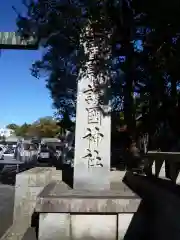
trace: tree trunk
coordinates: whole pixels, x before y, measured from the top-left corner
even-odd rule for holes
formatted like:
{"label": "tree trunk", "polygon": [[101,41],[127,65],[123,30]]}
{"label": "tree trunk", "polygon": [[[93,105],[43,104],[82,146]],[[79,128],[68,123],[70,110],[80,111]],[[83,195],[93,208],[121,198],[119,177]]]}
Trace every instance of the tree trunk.
{"label": "tree trunk", "polygon": [[[134,94],[133,87],[133,56],[130,54],[127,58],[127,66],[126,79],[126,83],[124,89],[124,116],[125,122],[127,125],[127,130],[130,135],[134,138],[135,136],[135,122],[134,105],[133,92]],[[129,46],[130,49],[133,46]],[[131,51],[132,53],[132,49],[131,49]]]}
{"label": "tree trunk", "polygon": [[135,30],[133,22],[133,14],[132,9],[128,9],[127,13],[126,11],[126,16],[124,16],[124,24],[125,28],[124,35],[125,33],[124,42],[124,46],[126,57],[126,63],[125,61],[126,67],[125,65],[126,83],[124,89],[124,116],[125,122],[127,125],[127,130],[130,135],[134,140],[135,138],[135,129],[136,125],[135,121],[134,104],[134,90],[133,86],[134,78],[134,47],[133,43]]}

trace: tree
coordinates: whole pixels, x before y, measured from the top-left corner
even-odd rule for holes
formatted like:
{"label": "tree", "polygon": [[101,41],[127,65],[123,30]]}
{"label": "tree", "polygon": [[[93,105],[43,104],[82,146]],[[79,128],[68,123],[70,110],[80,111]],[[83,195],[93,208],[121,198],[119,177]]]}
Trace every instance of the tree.
{"label": "tree", "polygon": [[[47,50],[44,55],[42,61],[36,61],[34,65],[33,63],[32,74],[37,77],[44,75],[48,75],[47,82],[47,86],[51,92],[55,107],[63,111],[66,109],[72,116],[75,112],[74,102],[76,101],[76,92],[77,66],[76,61],[78,57],[76,53],[80,51],[79,47],[79,33],[84,20],[81,12],[83,4],[79,1],[74,2],[73,4],[68,1],[60,2],[50,1],[46,2],[38,1],[40,2],[31,1],[28,7],[27,12],[28,18],[18,18],[17,24],[19,29],[23,35],[28,33],[30,31],[35,31],[41,41],[42,44]],[[48,21],[43,23],[44,16]],[[69,17],[68,13],[71,13],[71,20]]]}
{"label": "tree", "polygon": [[[35,76],[45,73],[47,77],[47,87],[50,89],[56,108],[63,112],[66,110],[71,114],[75,114],[76,92],[76,88],[77,78],[79,70],[86,58],[85,57],[80,46],[80,35],[86,25],[90,22],[93,30],[102,34],[104,40],[99,42],[101,47],[106,45],[111,44],[111,53],[109,57],[108,65],[111,71],[113,97],[112,102],[113,110],[124,111],[124,119],[131,135],[135,129],[135,115],[143,113],[147,114],[148,123],[146,123],[147,131],[152,135],[156,133],[160,122],[168,122],[174,130],[177,128],[177,123],[180,118],[179,114],[180,102],[180,96],[178,88],[179,80],[180,41],[179,32],[180,28],[178,24],[180,16],[179,2],[175,0],[170,3],[166,2],[150,0],[143,2],[139,0],[132,1],[124,0],[120,1],[116,0],[98,1],[62,1],[56,2],[49,0],[48,2],[38,1],[32,1],[28,8],[27,18],[17,20],[18,30],[23,34],[27,34],[27,32],[35,32],[44,44],[42,44],[46,51],[41,61],[37,61],[33,66],[32,73]],[[104,63],[98,65],[97,69],[102,68]],[[120,62],[120,56],[124,56],[124,60]],[[111,36],[108,42],[106,36]]]}
{"label": "tree", "polygon": [[19,126],[17,124],[11,123],[13,124],[9,124],[5,127],[12,130],[16,130]]}
{"label": "tree", "polygon": [[58,126],[60,126],[61,131],[61,135],[64,135],[66,132],[66,130],[70,130],[74,127],[75,123],[72,121],[68,112],[69,111],[65,111],[61,116],[61,117],[58,116],[57,118]]}
{"label": "tree", "polygon": [[[101,49],[100,51],[102,56],[96,65],[98,71],[102,70],[102,66],[105,65],[104,60],[104,50],[107,50],[107,43],[111,40],[107,38],[113,34],[111,34],[112,28],[110,19],[106,16],[106,12],[104,9],[105,5],[98,1],[60,1],[59,2],[49,1],[46,4],[41,1],[32,3],[28,6],[27,13],[27,19],[19,18],[17,22],[18,28],[22,34],[26,34],[28,30],[36,33],[41,41],[42,45],[46,50],[44,55],[41,61],[36,61],[32,69],[32,74],[37,77],[41,76],[42,74],[46,74],[47,78],[47,86],[50,90],[56,108],[62,113],[68,111],[70,115],[74,116],[76,103],[77,82],[77,78],[79,71],[86,59],[84,52],[80,43],[80,37],[88,23],[90,24],[96,39],[100,44]],[[110,69],[111,61],[111,57],[106,64]],[[46,21],[42,20],[46,17]]]}
{"label": "tree", "polygon": [[51,117],[43,117],[45,118],[41,118],[34,122],[29,128],[27,132],[27,136],[34,137],[42,138],[43,137],[49,137],[51,138],[59,136],[60,132],[60,128],[57,124],[55,120]]}
{"label": "tree", "polygon": [[28,131],[31,125],[26,123],[24,123],[24,124],[20,126],[16,129],[15,133],[17,136],[26,137]]}
{"label": "tree", "polygon": [[33,123],[31,124],[24,123],[23,125],[19,126],[15,124],[10,124],[7,126],[11,129],[13,129],[9,127],[13,127],[17,136],[26,137],[36,137],[40,138],[45,137],[49,137],[51,138],[59,136],[60,132],[60,126],[58,126],[57,121],[53,119],[54,118],[47,116],[49,117],[44,117],[39,119]]}

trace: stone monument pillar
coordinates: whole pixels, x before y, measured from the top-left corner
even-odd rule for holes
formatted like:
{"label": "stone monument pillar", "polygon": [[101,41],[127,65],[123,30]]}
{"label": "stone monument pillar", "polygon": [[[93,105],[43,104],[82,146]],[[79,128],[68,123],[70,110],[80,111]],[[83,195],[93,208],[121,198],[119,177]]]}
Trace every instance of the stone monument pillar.
{"label": "stone monument pillar", "polygon": [[[77,103],[76,112],[76,121],[75,144],[74,174],[74,184],[73,188],[76,189],[101,190],[110,188],[110,183],[109,179],[110,171],[110,152],[111,126],[110,105],[110,101],[106,90],[109,88],[108,75],[103,77],[102,73],[95,76],[92,70],[97,61],[93,61],[98,58],[99,52],[99,46],[96,46],[93,37],[91,43],[83,42],[84,51],[87,56],[87,60],[85,66],[85,70],[81,70],[78,81]],[[89,36],[89,29],[86,34]]]}

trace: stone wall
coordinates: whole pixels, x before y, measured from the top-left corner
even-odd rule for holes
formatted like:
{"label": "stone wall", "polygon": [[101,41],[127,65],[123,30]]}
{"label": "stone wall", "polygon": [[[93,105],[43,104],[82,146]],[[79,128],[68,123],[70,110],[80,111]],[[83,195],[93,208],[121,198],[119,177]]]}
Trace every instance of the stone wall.
{"label": "stone wall", "polygon": [[58,180],[61,181],[62,177],[61,171],[56,171],[56,168],[38,167],[36,167],[24,172],[22,172],[16,175],[15,193],[14,202],[13,224],[11,227],[5,234],[2,238],[2,240],[9,239],[17,240],[21,239],[24,234],[31,224],[31,219],[36,203],[37,196],[39,195],[46,185],[48,185],[50,182]]}

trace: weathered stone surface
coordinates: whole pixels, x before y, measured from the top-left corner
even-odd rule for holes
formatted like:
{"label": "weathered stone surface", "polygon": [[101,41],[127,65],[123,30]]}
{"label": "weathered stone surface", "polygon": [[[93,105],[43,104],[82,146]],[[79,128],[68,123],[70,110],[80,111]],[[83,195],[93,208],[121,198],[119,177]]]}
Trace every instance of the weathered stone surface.
{"label": "weathered stone surface", "polygon": [[[88,166],[88,153],[87,149],[89,149],[88,144],[89,139],[83,139],[88,133],[87,128],[91,129],[95,132],[95,127],[91,124],[87,124],[88,114],[88,110],[87,112],[88,105],[85,99],[83,92],[91,83],[86,79],[82,79],[78,84],[77,110],[76,119],[76,137],[75,148],[74,171],[74,188],[79,189],[110,189],[110,181],[109,177],[110,171],[110,135],[111,133],[110,129],[111,125],[110,126],[111,121],[110,116],[101,116],[101,126],[97,125],[100,130],[104,136],[103,137],[98,147],[99,155],[101,158],[102,166]],[[93,153],[89,154],[97,154],[92,150]],[[92,133],[95,135],[97,133]]]}
{"label": "weathered stone surface", "polygon": [[[115,185],[115,183],[119,184],[123,179],[125,175],[126,171],[121,171],[113,170],[115,171],[110,171],[110,184],[113,185],[111,184]],[[110,186],[110,189],[112,189],[112,186]]]}
{"label": "weathered stone surface", "polygon": [[91,212],[102,213],[133,212],[137,210],[140,202],[140,198],[131,191],[127,186],[122,183],[119,183],[119,187],[113,190],[105,191],[97,191],[69,189],[67,185],[62,182],[56,184],[52,184],[42,191],[37,200],[36,207],[36,212],[65,212],[74,213],[79,212],[86,213],[84,212],[91,213]]}
{"label": "weathered stone surface", "polygon": [[117,216],[115,215],[71,215],[71,234],[72,240],[83,240],[87,239],[88,240],[92,239],[101,240],[116,240],[117,230]]}
{"label": "weathered stone surface", "polygon": [[[42,168],[34,168],[27,171],[26,171],[16,175],[15,195],[14,206],[14,218],[13,216],[14,221],[18,221],[16,220],[20,218],[25,214],[28,214],[30,217],[32,212],[29,213],[29,210],[33,208],[35,204],[37,195],[41,192],[46,185],[47,184],[51,181],[51,171],[50,169]],[[31,201],[33,197],[34,201]]]}
{"label": "weathered stone surface", "polygon": [[[24,234],[29,227],[31,223],[31,216],[34,210],[36,204],[36,200],[38,195],[49,182],[56,179],[61,180],[61,171],[58,171],[54,168],[34,168],[16,175],[16,179],[15,194],[14,191],[14,187],[6,186],[2,185],[0,193],[0,198],[5,204],[1,204],[0,211],[0,236],[6,231],[8,227],[10,227],[7,231],[2,238],[3,240],[7,239],[18,240],[22,239]],[[13,215],[13,204],[14,206],[14,218]],[[7,189],[8,188],[12,191],[7,191]],[[5,189],[6,191],[2,191]],[[11,227],[10,226],[13,223]],[[2,212],[1,210],[2,207]]]}
{"label": "weathered stone surface", "polygon": [[39,229],[39,240],[70,240],[70,214],[62,214],[54,213],[42,213],[40,214]]}
{"label": "weathered stone surface", "polygon": [[49,183],[49,178],[50,180],[52,176],[52,172],[53,168],[43,167],[36,167],[24,172],[22,172],[16,175],[16,187],[29,184],[28,185],[29,187],[33,187],[34,186],[38,187],[44,186]]}
{"label": "weathered stone surface", "polygon": [[62,171],[61,170],[57,170],[54,166],[51,171],[52,181],[62,181]]}
{"label": "weathered stone surface", "polygon": [[[87,68],[80,71],[78,81],[77,101],[76,108],[76,122],[75,145],[74,174],[74,189],[86,189],[93,190],[110,189],[110,157],[111,153],[110,149],[111,137],[111,127],[110,104],[109,94],[107,94],[109,88],[108,79],[105,75],[101,76],[97,75],[95,77],[91,70],[93,67],[94,63],[93,59],[98,57],[98,47],[95,42],[88,43],[81,41],[85,53],[88,57],[85,66]],[[87,35],[90,31],[90,28],[87,28]]]}
{"label": "weathered stone surface", "polygon": [[54,213],[40,213],[39,240],[54,240],[58,239],[67,240],[82,240],[86,239],[89,240],[93,239],[100,240],[114,240],[116,239],[121,240],[126,238],[135,239],[147,239],[148,234],[144,235],[146,233],[146,229],[141,229],[145,227],[144,226],[142,220],[144,219],[141,217],[136,217],[134,213],[118,214],[107,214],[109,215],[101,214],[82,214]]}
{"label": "weathered stone surface", "polygon": [[86,239],[88,240],[92,239],[101,240],[115,240],[117,236],[117,215],[74,215],[58,213],[41,213],[40,215],[39,236],[39,240],[60,240],[58,239],[65,240],[82,240]]}
{"label": "weathered stone surface", "polygon": [[[19,234],[22,237],[30,225],[31,223],[31,217],[35,207],[37,197],[47,184],[51,182],[53,179],[53,177],[56,178],[55,169],[53,168],[49,168],[43,167],[45,168],[37,167],[39,168],[34,168],[16,175],[15,197],[14,205],[14,209],[13,222],[14,226],[19,225],[20,225],[19,230],[18,228],[18,233],[16,232],[16,228],[14,229],[12,228],[14,232],[14,234]],[[58,174],[58,178],[59,178],[61,174]],[[11,231],[9,234],[13,234]]]}
{"label": "weathered stone surface", "polygon": [[133,214],[118,214],[118,240],[123,240],[127,231],[128,228],[130,224],[133,217]]}

